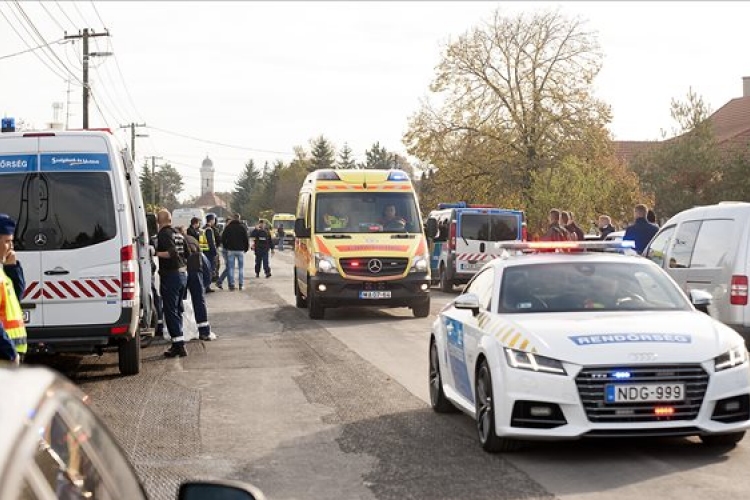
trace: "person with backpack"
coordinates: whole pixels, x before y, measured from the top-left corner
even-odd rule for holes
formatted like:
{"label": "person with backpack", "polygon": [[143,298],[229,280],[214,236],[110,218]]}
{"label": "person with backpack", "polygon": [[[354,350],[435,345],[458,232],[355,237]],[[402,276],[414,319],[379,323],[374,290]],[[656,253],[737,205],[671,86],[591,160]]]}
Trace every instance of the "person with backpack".
{"label": "person with backpack", "polygon": [[210,266],[204,253],[200,251],[199,243],[195,238],[188,234],[184,234],[190,253],[187,258],[187,288],[186,292],[189,291],[190,296],[199,337],[200,340],[207,341],[212,340],[210,325],[208,318],[205,297],[205,288],[204,281],[206,276],[210,279],[210,269],[205,269]]}

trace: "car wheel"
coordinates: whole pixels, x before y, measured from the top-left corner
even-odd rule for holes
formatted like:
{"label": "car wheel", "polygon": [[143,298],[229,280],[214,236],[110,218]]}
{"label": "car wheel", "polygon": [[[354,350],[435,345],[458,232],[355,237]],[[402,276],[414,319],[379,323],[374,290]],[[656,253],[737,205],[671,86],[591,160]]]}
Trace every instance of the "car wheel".
{"label": "car wheel", "polygon": [[443,391],[442,378],[440,372],[438,354],[436,344],[433,338],[430,344],[429,357],[429,383],[430,403],[433,410],[438,413],[451,413],[456,411],[456,407],[447,399]]}
{"label": "car wheel", "polygon": [[699,436],[703,444],[709,446],[719,446],[734,447],[737,443],[743,439],[745,435],[745,431],[739,431],[741,432],[736,432],[724,434],[716,434]]}
{"label": "car wheel", "polygon": [[428,317],[430,313],[430,301],[429,296],[427,299],[413,304],[411,307],[415,317],[420,318]]}
{"label": "car wheel", "polygon": [[444,265],[440,265],[439,277],[440,289],[442,292],[449,293],[453,291],[453,284],[449,281],[447,276],[447,272]]}
{"label": "car wheel", "polygon": [[140,352],[141,350],[141,336],[138,333],[131,338],[121,341],[118,347],[118,364],[119,370],[122,375],[135,375],[140,372],[141,364]]}
{"label": "car wheel", "polygon": [[294,290],[296,301],[296,308],[307,308],[308,304],[307,305],[307,300],[301,293],[299,288],[299,284],[296,277],[296,271],[293,275],[294,286]]}
{"label": "car wheel", "polygon": [[497,436],[495,426],[495,407],[493,398],[492,383],[492,379],[489,367],[486,360],[482,360],[476,375],[475,386],[475,407],[476,423],[479,440],[482,447],[485,451],[492,453],[513,451],[519,449],[519,442],[515,440],[506,438],[501,438]]}
{"label": "car wheel", "polygon": [[325,310],[320,303],[321,302],[308,279],[308,293],[307,297],[309,317],[311,319],[323,319]]}

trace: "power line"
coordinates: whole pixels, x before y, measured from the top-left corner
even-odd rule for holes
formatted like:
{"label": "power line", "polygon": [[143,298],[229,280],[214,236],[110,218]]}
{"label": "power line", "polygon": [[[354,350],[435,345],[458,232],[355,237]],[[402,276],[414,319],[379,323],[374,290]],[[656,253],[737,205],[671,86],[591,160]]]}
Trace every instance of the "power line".
{"label": "power line", "polygon": [[106,25],[103,20],[93,0],[91,0],[91,4],[95,13],[102,25],[102,28],[106,29]]}
{"label": "power line", "polygon": [[65,10],[62,7],[59,2],[60,1],[55,1],[55,3],[58,8],[67,19],[69,22],[71,26],[76,27],[76,23],[72,21],[72,20]]}
{"label": "power line", "polygon": [[2,56],[0,56],[0,60],[1,60],[13,57],[37,50],[44,47],[48,45],[58,44],[65,41],[63,38],[50,42],[46,45],[39,45],[35,47],[32,47],[26,50]]}
{"label": "power line", "polygon": [[57,25],[60,29],[60,30],[64,32],[66,30],[65,29],[62,25],[57,19],[47,8],[43,1],[39,0],[39,2],[38,2],[42,8],[52,19]]}
{"label": "power line", "polygon": [[294,153],[288,152],[284,152],[252,148],[219,142],[195,137],[155,127],[149,126],[150,129],[171,135],[205,143],[236,149],[253,152],[294,156]]}

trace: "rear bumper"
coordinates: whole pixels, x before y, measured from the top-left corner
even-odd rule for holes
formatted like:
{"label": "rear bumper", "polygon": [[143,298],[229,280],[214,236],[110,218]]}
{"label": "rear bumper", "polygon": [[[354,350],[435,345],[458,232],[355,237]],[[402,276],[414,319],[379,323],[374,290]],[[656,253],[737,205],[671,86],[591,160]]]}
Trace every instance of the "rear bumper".
{"label": "rear bumper", "polygon": [[[323,307],[334,307],[350,305],[384,307],[406,307],[422,303],[430,298],[429,288],[431,281],[427,273],[415,273],[399,280],[371,282],[367,281],[358,281],[354,279],[345,279],[338,275],[317,275],[311,278],[310,286],[312,286]],[[360,291],[390,291],[390,298],[384,299],[366,299],[360,298]],[[325,285],[325,291],[319,290],[319,285]],[[426,290],[422,290],[422,285],[426,285]]]}
{"label": "rear bumper", "polygon": [[[107,346],[120,340],[133,337],[137,332],[137,316],[134,309],[123,309],[120,318],[115,322],[111,324],[81,325],[65,325],[45,327],[27,327],[27,340],[30,352],[43,352],[47,353],[68,352],[92,352],[95,348]],[[113,329],[126,330],[122,333],[113,333]]]}

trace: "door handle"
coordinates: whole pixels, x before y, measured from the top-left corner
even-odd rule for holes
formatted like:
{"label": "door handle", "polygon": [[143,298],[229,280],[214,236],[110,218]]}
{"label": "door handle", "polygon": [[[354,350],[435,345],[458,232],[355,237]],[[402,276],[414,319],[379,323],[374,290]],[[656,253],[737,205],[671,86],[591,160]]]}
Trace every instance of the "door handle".
{"label": "door handle", "polygon": [[480,252],[483,253],[485,252],[485,243],[483,242],[481,243],[480,244]]}
{"label": "door handle", "polygon": [[69,274],[69,271],[62,269],[56,269],[52,270],[49,270],[44,272],[44,274],[49,276],[58,275],[64,275]]}

